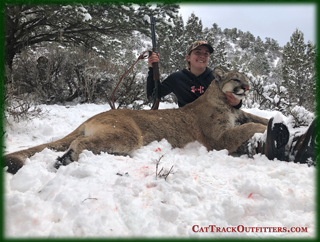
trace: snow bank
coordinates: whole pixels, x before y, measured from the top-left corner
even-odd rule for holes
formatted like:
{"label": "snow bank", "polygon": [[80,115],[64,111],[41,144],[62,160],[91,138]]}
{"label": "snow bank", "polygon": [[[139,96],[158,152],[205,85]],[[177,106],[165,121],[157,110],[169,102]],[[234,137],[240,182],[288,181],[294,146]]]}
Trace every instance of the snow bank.
{"label": "snow bank", "polygon": [[[186,238],[201,237],[314,237],[316,232],[315,221],[315,168],[300,164],[288,163],[276,160],[270,161],[263,155],[256,155],[252,160],[245,155],[238,157],[229,156],[226,150],[218,151],[208,151],[197,142],[189,144],[183,149],[173,149],[165,139],[160,142],[154,142],[135,151],[130,156],[116,156],[105,153],[95,155],[89,151],[84,151],[80,156],[79,161],[60,168],[56,171],[52,168],[55,158],[64,154],[46,149],[27,160],[27,164],[14,175],[5,173],[5,233],[6,237],[123,237],[181,237]],[[28,123],[24,122],[7,127],[7,150],[10,152],[60,138],[70,132],[88,118],[99,112],[105,111],[109,108],[104,105],[85,104],[67,107],[60,106],[42,106],[48,110],[48,115]],[[167,178],[156,176],[156,165],[159,161],[158,173],[162,167],[165,174],[172,168]],[[224,232],[201,232],[210,226]],[[269,117],[275,114],[259,110],[260,116]],[[301,232],[283,232],[285,228]],[[251,228],[253,230],[240,232],[242,228]],[[235,232],[226,232],[229,228],[234,228]],[[254,113],[258,110],[246,110]]]}

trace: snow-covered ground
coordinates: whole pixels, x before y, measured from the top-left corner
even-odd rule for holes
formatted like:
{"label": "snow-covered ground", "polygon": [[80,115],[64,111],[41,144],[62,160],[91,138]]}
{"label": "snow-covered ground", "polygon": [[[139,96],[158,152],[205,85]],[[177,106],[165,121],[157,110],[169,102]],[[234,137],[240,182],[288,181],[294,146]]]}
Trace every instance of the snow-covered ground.
{"label": "snow-covered ground", "polygon": [[[96,155],[89,151],[83,151],[78,162],[61,167],[56,172],[52,167],[55,158],[64,154],[46,149],[27,160],[27,164],[14,175],[5,173],[5,237],[12,237],[185,237],[312,237],[316,236],[315,217],[315,177],[316,173],[315,168],[303,164],[289,163],[276,160],[270,161],[263,155],[257,155],[252,159],[244,155],[237,157],[229,156],[226,150],[218,151],[208,151],[198,143],[192,143],[181,149],[173,149],[165,139],[160,142],[154,142],[133,152],[131,156],[116,156],[105,153]],[[48,112],[43,116],[30,121],[12,122],[7,128],[6,149],[8,153],[62,138],[91,116],[109,109],[106,105],[85,104],[72,106],[40,106]],[[278,113],[251,109],[246,111],[268,118]],[[161,177],[156,178],[156,165],[159,160],[158,173],[162,167],[166,173],[172,168],[167,178]],[[283,117],[291,132],[305,132],[306,126],[294,131],[290,125],[290,118]],[[172,106],[161,103],[160,108]]]}

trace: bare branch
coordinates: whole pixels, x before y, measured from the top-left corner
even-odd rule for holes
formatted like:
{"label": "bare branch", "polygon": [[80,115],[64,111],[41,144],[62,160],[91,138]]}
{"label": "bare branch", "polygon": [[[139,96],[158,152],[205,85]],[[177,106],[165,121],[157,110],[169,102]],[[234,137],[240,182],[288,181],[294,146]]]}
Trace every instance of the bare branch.
{"label": "bare branch", "polygon": [[165,180],[166,180],[169,174],[170,174],[173,167],[174,166],[172,166],[168,173],[165,175]]}
{"label": "bare branch", "polygon": [[[156,163],[156,180],[158,175],[157,169],[158,171],[158,166],[160,162],[160,161],[163,157],[165,155],[161,155],[163,156],[160,156]],[[163,168],[162,168],[159,173],[161,172]]]}

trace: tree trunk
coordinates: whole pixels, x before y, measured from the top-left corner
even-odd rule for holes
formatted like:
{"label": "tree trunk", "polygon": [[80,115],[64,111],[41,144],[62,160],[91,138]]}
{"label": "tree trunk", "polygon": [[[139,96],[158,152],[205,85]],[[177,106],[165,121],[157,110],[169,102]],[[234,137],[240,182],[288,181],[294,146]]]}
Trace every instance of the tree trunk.
{"label": "tree trunk", "polygon": [[16,53],[16,50],[13,48],[9,46],[8,45],[5,51],[5,64],[8,65],[9,69],[12,70],[13,60]]}

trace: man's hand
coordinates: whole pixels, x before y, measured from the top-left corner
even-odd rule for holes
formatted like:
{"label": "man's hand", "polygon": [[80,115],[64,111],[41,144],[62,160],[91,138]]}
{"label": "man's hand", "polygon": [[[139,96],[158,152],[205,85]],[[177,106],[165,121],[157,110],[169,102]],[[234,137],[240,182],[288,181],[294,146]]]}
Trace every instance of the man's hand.
{"label": "man's hand", "polygon": [[227,91],[225,94],[227,98],[228,102],[231,106],[237,106],[240,102],[240,100],[234,97],[232,93]]}
{"label": "man's hand", "polygon": [[148,57],[148,63],[150,67],[154,67],[152,65],[152,63],[157,62],[159,61],[160,55],[160,54],[153,52],[152,53],[150,57]]}

